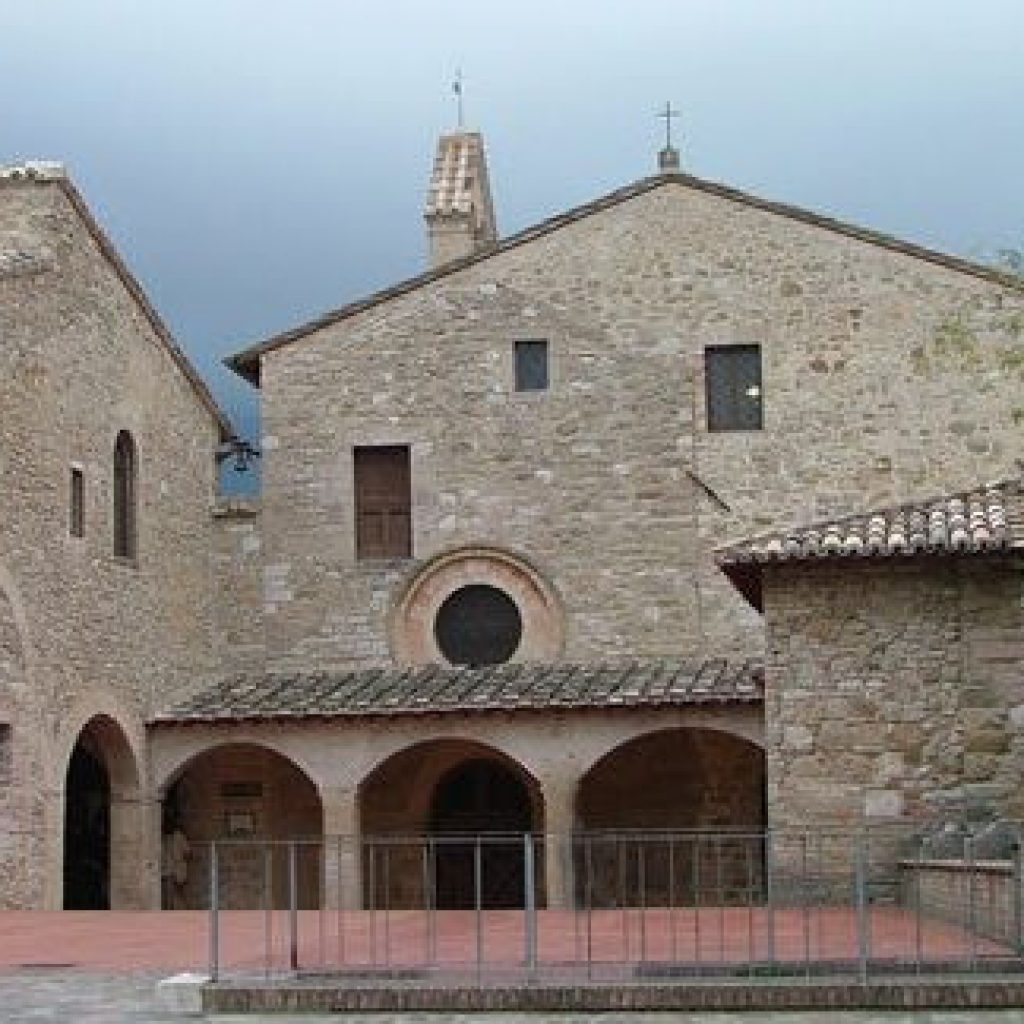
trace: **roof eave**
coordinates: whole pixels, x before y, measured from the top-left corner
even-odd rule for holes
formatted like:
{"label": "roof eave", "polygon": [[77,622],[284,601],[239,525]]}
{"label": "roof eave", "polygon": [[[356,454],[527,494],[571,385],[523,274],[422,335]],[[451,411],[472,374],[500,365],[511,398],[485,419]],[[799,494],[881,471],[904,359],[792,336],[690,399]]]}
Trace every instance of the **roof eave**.
{"label": "roof eave", "polygon": [[212,726],[244,726],[314,722],[325,723],[403,718],[424,718],[475,715],[535,715],[556,712],[642,712],[654,709],[740,705],[758,705],[763,703],[763,692],[753,692],[744,694],[714,694],[686,700],[652,700],[640,702],[576,703],[540,704],[531,706],[495,704],[491,705],[380,709],[356,711],[293,713],[287,712],[257,712],[245,714],[213,713],[206,715],[193,714],[179,716],[163,715],[145,722],[146,729]]}
{"label": "roof eave", "polygon": [[188,381],[202,404],[215,421],[222,441],[232,440],[238,435],[228,417],[217,403],[208,387],[195,369],[146,295],[142,287],[92,213],[83,197],[69,177],[65,176],[57,182],[94,242],[138,307],[176,366]]}
{"label": "roof eave", "polygon": [[948,254],[790,204],[764,199],[737,189],[681,172],[652,175],[548,218],[471,254],[420,274],[333,310],[291,329],[249,346],[224,360],[225,365],[258,388],[260,379],[259,361],[261,356],[391,299],[396,298],[496,255],[518,247],[591,215],[599,213],[652,190],[669,184],[682,185],[710,195],[815,227],[981,279],[1024,294],[1024,279],[1010,272]]}

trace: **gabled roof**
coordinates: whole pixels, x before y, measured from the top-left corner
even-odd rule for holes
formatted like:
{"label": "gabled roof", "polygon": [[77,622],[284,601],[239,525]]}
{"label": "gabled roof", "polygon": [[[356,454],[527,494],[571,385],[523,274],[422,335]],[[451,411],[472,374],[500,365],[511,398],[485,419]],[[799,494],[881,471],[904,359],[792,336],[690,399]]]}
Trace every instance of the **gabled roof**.
{"label": "gabled roof", "polygon": [[1024,551],[1024,489],[1019,479],[991,483],[969,490],[930,499],[887,507],[869,514],[822,521],[810,525],[767,533],[718,548],[713,555],[718,566],[753,606],[761,610],[761,574],[763,566],[783,562],[832,561],[871,559],[898,559],[919,556],[951,556],[980,555],[1017,549]]}
{"label": "gabled roof", "polygon": [[631,708],[731,704],[759,704],[763,698],[763,678],[759,662],[732,665],[720,659],[694,663],[659,661],[612,664],[508,663],[471,670],[434,665],[293,674],[267,674],[234,677],[195,695],[152,720],[151,725],[277,720],[420,716],[430,714],[558,709]]}
{"label": "gabled roof", "polygon": [[55,184],[62,190],[99,250],[140,310],[161,343],[194,390],[219,427],[221,440],[229,440],[235,436],[234,428],[213,397],[207,386],[179,346],[110,240],[92,214],[83,198],[60,164],[48,162],[34,161],[12,166],[0,166],[0,187],[37,187],[42,184]]}
{"label": "gabled roof", "polygon": [[266,353],[285,347],[311,334],[502,253],[523,245],[658,188],[682,186],[735,203],[784,217],[934,264],[1024,293],[1024,280],[996,268],[950,255],[788,204],[769,201],[739,190],[683,173],[661,173],[638,181],[538,223],[469,256],[432,269],[326,313],[312,320],[253,345],[225,359],[225,365],[258,387],[260,378],[260,357]]}

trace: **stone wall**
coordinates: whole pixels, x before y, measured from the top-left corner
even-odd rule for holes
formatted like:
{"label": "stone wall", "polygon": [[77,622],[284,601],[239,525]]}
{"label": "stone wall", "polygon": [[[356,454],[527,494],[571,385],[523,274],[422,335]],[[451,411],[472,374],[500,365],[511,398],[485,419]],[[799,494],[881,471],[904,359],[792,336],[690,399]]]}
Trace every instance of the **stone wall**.
{"label": "stone wall", "polygon": [[1021,886],[1012,861],[908,860],[900,863],[900,898],[902,905],[918,909],[923,918],[935,918],[964,926],[978,935],[1019,949],[1024,938],[1019,932],[1021,921]]}
{"label": "stone wall", "polygon": [[[65,770],[77,734],[100,711],[136,740],[143,720],[178,694],[210,679],[220,666],[214,643],[210,551],[217,423],[79,213],[62,181],[56,180],[0,181],[0,250],[35,254],[12,271],[0,268],[0,564],[17,594],[24,621],[30,684],[20,688],[0,679],[0,701],[9,707],[17,765],[15,783],[2,798],[14,817],[6,822],[1,905],[58,906],[61,898],[61,840]],[[113,450],[116,436],[129,429],[137,445],[138,556],[132,560],[113,556]],[[84,537],[69,535],[69,479],[72,466],[84,474]],[[141,835],[134,854],[141,865],[152,863]],[[146,764],[136,767],[145,782]]]}
{"label": "stone wall", "polygon": [[264,611],[264,572],[261,529],[261,511],[258,499],[220,498],[214,510],[212,572],[216,606],[216,641],[225,673],[234,674],[261,671],[265,658],[263,619]]}
{"label": "stone wall", "polygon": [[[1009,473],[1022,438],[1017,365],[1024,297],[1000,284],[714,195],[672,183],[577,221],[338,322],[265,356],[262,363],[268,654],[273,665],[380,665],[395,657],[387,632],[391,610],[426,559],[462,545],[491,546],[525,556],[565,603],[565,658],[588,660],[694,652],[734,656],[761,652],[761,623],[713,566],[709,550],[731,536],[951,489]],[[412,453],[415,552],[409,560],[356,562],[353,541],[352,446],[408,443]],[[765,406],[762,432],[707,432],[703,348],[733,342],[762,346]],[[548,338],[551,356],[551,390],[517,394],[513,381],[513,341]]]}
{"label": "stone wall", "polygon": [[768,631],[765,704],[769,821],[773,827],[799,829],[809,822],[825,827],[895,819],[973,821],[1022,816],[1020,778],[1024,763],[1024,693],[1019,667],[1024,661],[1024,572],[1011,556],[985,558],[923,558],[912,561],[852,562],[769,568],[765,574],[765,617]]}

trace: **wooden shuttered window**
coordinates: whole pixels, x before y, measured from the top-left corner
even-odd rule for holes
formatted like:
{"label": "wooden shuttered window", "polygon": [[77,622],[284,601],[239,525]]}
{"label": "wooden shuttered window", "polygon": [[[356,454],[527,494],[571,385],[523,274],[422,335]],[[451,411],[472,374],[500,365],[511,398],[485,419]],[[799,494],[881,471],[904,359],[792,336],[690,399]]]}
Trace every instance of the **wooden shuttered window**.
{"label": "wooden shuttered window", "polygon": [[711,346],[705,349],[705,374],[707,409],[707,426],[709,431],[760,430],[763,426],[763,409],[761,355],[760,347],[756,345],[730,345],[726,346]]}
{"label": "wooden shuttered window", "polygon": [[408,446],[375,446],[354,448],[354,478],[356,541],[356,557],[360,559],[409,557],[412,553],[410,450]]}

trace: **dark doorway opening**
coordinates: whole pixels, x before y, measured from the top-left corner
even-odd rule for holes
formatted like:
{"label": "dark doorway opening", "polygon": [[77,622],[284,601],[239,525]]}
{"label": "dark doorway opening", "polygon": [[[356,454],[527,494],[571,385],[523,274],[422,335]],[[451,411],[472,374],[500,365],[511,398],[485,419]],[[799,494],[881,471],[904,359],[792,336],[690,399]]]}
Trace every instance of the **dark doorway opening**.
{"label": "dark doorway opening", "polygon": [[524,781],[510,768],[494,760],[475,758],[454,767],[437,785],[431,805],[431,833],[437,837],[435,866],[436,906],[440,909],[468,909],[476,906],[478,894],[481,908],[516,908],[524,905],[525,868],[523,834],[534,831],[530,794]]}
{"label": "dark doorway opening", "polygon": [[110,783],[107,771],[99,754],[83,735],[76,745],[70,759],[66,780],[64,844],[64,909],[103,910],[110,908]]}

